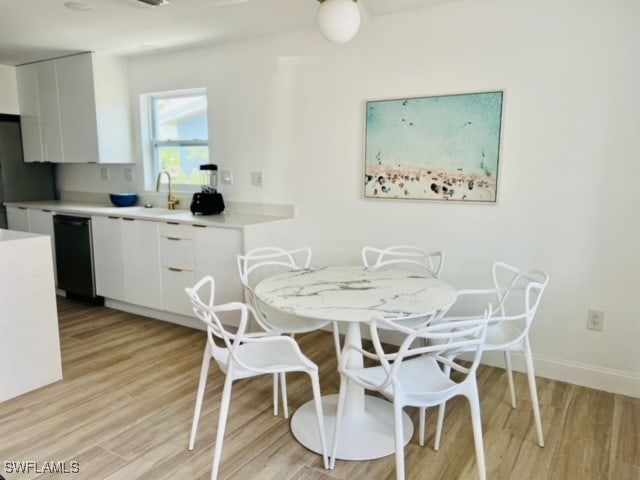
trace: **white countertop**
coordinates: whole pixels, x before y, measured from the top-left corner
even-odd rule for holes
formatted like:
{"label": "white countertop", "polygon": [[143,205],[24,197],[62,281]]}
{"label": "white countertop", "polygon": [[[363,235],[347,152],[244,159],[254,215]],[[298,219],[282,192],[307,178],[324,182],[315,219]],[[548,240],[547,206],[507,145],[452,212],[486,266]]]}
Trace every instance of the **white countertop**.
{"label": "white countertop", "polygon": [[202,225],[216,227],[241,229],[247,226],[287,219],[291,217],[284,217],[227,212],[216,215],[194,215],[188,210],[170,210],[158,207],[146,208],[141,206],[125,207],[116,207],[112,205],[63,201],[32,201],[30,202],[6,202],[5,206],[20,207],[35,209],[50,210],[57,213],[84,216],[98,215],[103,216],[115,216],[160,221],[167,221],[181,223]]}
{"label": "white countertop", "polygon": [[0,242],[21,240],[26,239],[32,238],[40,236],[35,234],[17,231],[2,229],[0,229]]}

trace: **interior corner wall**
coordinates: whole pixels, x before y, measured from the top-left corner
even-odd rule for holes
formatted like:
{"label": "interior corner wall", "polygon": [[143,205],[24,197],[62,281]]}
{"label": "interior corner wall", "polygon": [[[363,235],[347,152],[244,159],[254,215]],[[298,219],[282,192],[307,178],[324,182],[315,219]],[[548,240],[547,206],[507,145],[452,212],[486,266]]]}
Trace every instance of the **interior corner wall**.
{"label": "interior corner wall", "polygon": [[[633,296],[640,288],[640,226],[636,185],[640,176],[638,120],[640,113],[640,58],[640,4],[632,0],[542,0],[527,3],[504,0],[464,0],[426,9],[365,19],[355,40],[342,46],[326,43],[313,28],[234,44],[131,59],[131,99],[148,92],[206,86],[209,92],[213,162],[234,171],[234,184],[223,189],[226,200],[296,205],[297,215],[291,243],[313,247],[315,263],[355,263],[363,245],[413,244],[446,251],[443,278],[458,288],[489,286],[491,262],[500,259],[526,269],[537,268],[550,272],[550,282],[533,328],[531,338],[538,375],[640,397],[640,361],[638,309]],[[439,201],[363,200],[364,100],[497,90],[505,91],[497,204],[481,204]],[[586,330],[587,309],[605,311],[604,332]],[[264,188],[250,186],[250,170],[264,170]]]}

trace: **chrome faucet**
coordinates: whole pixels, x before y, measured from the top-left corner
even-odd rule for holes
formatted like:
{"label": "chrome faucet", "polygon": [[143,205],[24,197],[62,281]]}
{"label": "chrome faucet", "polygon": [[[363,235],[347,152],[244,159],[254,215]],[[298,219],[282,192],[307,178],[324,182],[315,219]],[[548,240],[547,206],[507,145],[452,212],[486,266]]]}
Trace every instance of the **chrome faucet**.
{"label": "chrome faucet", "polygon": [[166,169],[162,169],[158,175],[157,179],[156,188],[156,192],[160,192],[161,180],[162,174],[166,174],[168,181],[168,190],[169,188],[168,197],[168,210],[175,210],[175,206],[179,204],[179,199],[173,196],[172,191],[172,186],[171,175]]}

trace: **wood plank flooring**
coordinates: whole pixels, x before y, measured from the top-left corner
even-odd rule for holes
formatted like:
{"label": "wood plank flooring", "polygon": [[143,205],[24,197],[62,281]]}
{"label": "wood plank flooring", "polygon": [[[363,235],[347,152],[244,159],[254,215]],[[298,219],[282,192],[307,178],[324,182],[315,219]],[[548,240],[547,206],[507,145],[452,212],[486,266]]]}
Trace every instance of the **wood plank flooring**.
{"label": "wood plank flooring", "polygon": [[[58,299],[64,380],[0,404],[0,472],[7,480],[54,479],[120,480],[125,479],[209,479],[223,375],[212,365],[195,451],[186,450],[205,337],[203,332],[152,319],[65,299]],[[546,446],[538,448],[524,374],[516,374],[518,409],[510,408],[505,373],[500,369],[483,366],[478,370],[488,479],[586,479],[640,480],[640,400],[539,378],[538,383]],[[288,421],[272,415],[271,378],[264,377],[235,383],[222,456],[220,479],[336,480],[395,479],[393,456],[366,462],[338,461],[334,471],[324,471],[320,457],[300,446],[290,434]],[[466,399],[450,401],[440,451],[432,450],[435,414],[428,412],[427,446],[419,447],[416,434],[405,450],[407,479],[477,479],[475,456]],[[322,331],[297,337],[303,351],[319,365],[323,393],[337,393],[338,379],[331,333]],[[311,398],[307,376],[293,374],[288,376],[290,412]],[[48,462],[64,462],[68,469],[77,464],[79,473],[42,473]],[[29,473],[9,472],[7,462],[36,462]],[[406,410],[416,420],[415,409]]]}

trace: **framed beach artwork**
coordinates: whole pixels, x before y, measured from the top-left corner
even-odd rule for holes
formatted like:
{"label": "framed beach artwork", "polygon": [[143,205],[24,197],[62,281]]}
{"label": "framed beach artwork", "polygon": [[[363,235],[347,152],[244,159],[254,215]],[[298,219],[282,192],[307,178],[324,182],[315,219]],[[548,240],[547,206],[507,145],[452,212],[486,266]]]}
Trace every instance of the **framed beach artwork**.
{"label": "framed beach artwork", "polygon": [[437,200],[475,202],[496,202],[503,98],[503,91],[385,100],[366,101],[366,115],[364,193],[364,198]]}

